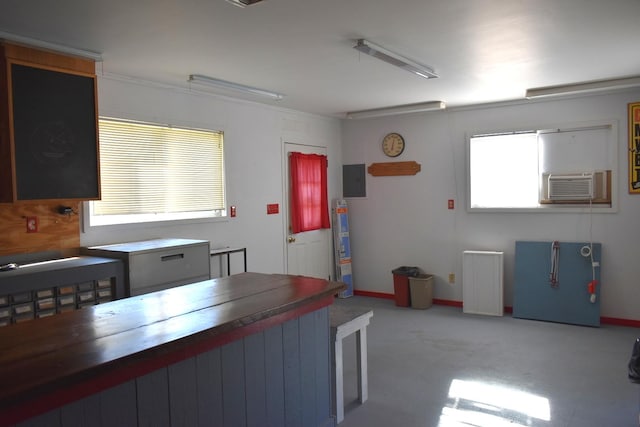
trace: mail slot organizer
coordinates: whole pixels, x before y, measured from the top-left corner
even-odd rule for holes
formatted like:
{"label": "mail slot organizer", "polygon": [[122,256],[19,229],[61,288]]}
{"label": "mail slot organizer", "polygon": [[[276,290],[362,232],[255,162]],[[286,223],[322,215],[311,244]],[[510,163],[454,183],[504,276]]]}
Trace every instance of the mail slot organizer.
{"label": "mail slot organizer", "polygon": [[92,257],[74,257],[41,263],[26,264],[15,270],[2,272],[0,276],[0,327],[25,321],[52,316],[57,314],[111,301],[124,296],[124,272],[123,263],[118,260]]}
{"label": "mail slot organizer", "polygon": [[176,238],[163,238],[150,240],[89,247],[82,250],[88,255],[119,259],[123,261],[125,266],[125,290],[126,296],[138,295],[205,280],[210,279],[210,260],[209,241],[205,240],[180,239]]}

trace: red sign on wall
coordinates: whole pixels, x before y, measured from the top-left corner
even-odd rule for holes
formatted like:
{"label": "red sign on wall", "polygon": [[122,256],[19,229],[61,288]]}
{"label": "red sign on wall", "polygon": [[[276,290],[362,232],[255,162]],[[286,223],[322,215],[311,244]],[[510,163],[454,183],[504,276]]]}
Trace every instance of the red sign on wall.
{"label": "red sign on wall", "polygon": [[279,212],[279,204],[275,203],[273,204],[267,204],[267,214],[278,214]]}

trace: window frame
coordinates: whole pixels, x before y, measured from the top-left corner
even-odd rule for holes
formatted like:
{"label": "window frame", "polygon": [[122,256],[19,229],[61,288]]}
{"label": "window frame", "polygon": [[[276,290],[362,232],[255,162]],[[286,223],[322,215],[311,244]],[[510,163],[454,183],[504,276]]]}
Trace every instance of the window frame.
{"label": "window frame", "polygon": [[[618,157],[619,136],[618,129],[619,125],[618,120],[609,119],[607,120],[596,120],[581,122],[574,122],[512,127],[507,128],[479,129],[465,132],[465,175],[466,185],[465,194],[466,212],[471,213],[605,213],[618,213],[618,179],[620,171],[620,161]],[[587,130],[606,126],[610,128],[610,139],[608,149],[610,163],[609,168],[611,172],[611,205],[602,205],[590,203],[582,204],[540,204],[536,207],[493,207],[487,208],[471,206],[471,178],[470,174],[471,162],[471,138],[483,135],[513,134],[531,132],[540,132],[551,129],[558,130]]]}
{"label": "window frame", "polygon": [[[82,201],[81,206],[81,232],[87,232],[92,229],[118,229],[151,228],[155,227],[223,222],[229,221],[228,207],[227,147],[223,139],[222,159],[223,175],[223,188],[224,208],[221,215],[213,215],[195,211],[161,215],[156,219],[150,220],[122,222],[107,224],[100,224],[92,223],[92,200]],[[101,114],[97,120],[108,119],[119,121],[196,130],[215,132],[222,132],[226,138],[227,135],[222,127],[215,127],[210,124],[206,125],[173,120],[169,121],[156,118],[152,120],[120,114]]]}

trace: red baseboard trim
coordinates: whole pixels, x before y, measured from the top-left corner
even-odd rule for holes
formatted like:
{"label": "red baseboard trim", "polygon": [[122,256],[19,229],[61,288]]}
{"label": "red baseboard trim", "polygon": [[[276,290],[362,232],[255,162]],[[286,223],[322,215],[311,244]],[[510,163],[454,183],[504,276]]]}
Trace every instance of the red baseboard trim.
{"label": "red baseboard trim", "polygon": [[433,299],[433,304],[438,305],[450,306],[455,307],[461,308],[464,306],[463,305],[462,301],[449,300],[441,299]]}
{"label": "red baseboard trim", "polygon": [[624,319],[608,317],[601,317],[601,323],[605,324],[621,326],[626,326],[631,327],[640,328],[640,320]]}
{"label": "red baseboard trim", "polygon": [[375,297],[373,298],[389,299],[394,300],[395,298],[394,294],[385,293],[369,291],[359,290],[355,289],[357,290],[354,290],[354,295],[358,296]]}
{"label": "red baseboard trim", "polygon": [[[600,320],[602,324],[640,328],[640,320],[625,319],[610,317],[601,317]],[[394,300],[395,298],[394,294],[360,290],[354,290],[354,295]],[[463,306],[462,301],[439,299],[433,299],[433,305],[441,305],[462,308]],[[504,309],[505,313],[513,314],[513,307],[509,306],[505,306]]]}

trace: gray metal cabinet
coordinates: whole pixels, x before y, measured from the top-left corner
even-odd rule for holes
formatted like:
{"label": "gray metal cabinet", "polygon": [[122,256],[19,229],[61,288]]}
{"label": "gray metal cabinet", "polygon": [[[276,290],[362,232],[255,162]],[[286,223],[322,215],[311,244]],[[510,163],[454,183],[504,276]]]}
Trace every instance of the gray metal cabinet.
{"label": "gray metal cabinet", "polygon": [[205,280],[210,279],[210,266],[209,241],[200,240],[169,238],[107,245],[84,248],[84,252],[90,255],[121,259],[125,264],[125,286],[127,296],[138,295]]}

